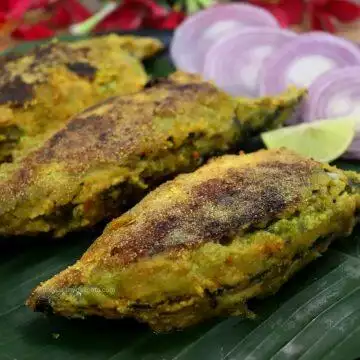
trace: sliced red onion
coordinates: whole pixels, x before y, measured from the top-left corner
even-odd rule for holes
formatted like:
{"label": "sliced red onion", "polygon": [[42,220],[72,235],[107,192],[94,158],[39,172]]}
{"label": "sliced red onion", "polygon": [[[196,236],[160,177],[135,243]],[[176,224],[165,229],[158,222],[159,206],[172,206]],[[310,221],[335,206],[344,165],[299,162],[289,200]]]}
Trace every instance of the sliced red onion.
{"label": "sliced red onion", "polygon": [[233,96],[242,96],[255,97],[259,96],[260,85],[259,82],[259,72],[269,55],[275,51],[281,46],[294,39],[298,35],[290,31],[277,28],[250,28],[248,29],[243,29],[225,37],[217,42],[211,47],[206,56],[203,73],[205,79],[212,80],[216,83],[216,85]]}
{"label": "sliced red onion", "polygon": [[320,32],[313,32],[298,37],[269,56],[260,73],[260,95],[272,95],[280,93],[286,89],[291,84],[302,87],[308,87],[321,75],[330,70],[360,64],[360,50],[357,46],[346,40],[332,35]]}
{"label": "sliced red onion", "polygon": [[184,71],[195,73],[201,73],[203,69],[204,59],[206,53],[211,46],[223,36],[233,32],[238,29],[251,26],[260,27],[278,27],[279,25],[275,17],[269,12],[259,7],[243,3],[239,4],[231,4],[217,5],[199,12],[194,15],[187,18],[175,31],[172,43],[170,49],[172,59],[177,68]]}
{"label": "sliced red onion", "polygon": [[358,134],[344,156],[348,158],[355,158],[360,159],[360,66],[355,66],[331,70],[321,76],[310,86],[308,100],[305,105],[303,116],[303,121],[310,122],[315,120],[353,116],[359,118],[356,129]]}

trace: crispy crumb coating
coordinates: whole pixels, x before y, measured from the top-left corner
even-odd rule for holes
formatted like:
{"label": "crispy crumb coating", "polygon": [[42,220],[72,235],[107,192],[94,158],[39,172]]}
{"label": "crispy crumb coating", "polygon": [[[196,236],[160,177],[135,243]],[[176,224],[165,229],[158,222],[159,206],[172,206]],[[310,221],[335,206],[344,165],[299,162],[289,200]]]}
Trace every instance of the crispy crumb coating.
{"label": "crispy crumb coating", "polygon": [[112,222],[77,263],[35,288],[26,304],[36,311],[50,312],[70,317],[81,317],[96,315],[112,318],[133,317],[148,324],[158,332],[186,327],[210,317],[231,314],[249,314],[246,305],[249,299],[275,292],[295,272],[320,255],[334,238],[347,235],[354,229],[356,208],[360,197],[358,191],[360,179],[357,174],[344,172],[334,167],[303,158],[292,152],[283,149],[264,151],[242,156],[228,155],[216,159],[190,174],[183,174],[157,188],[127,213]]}
{"label": "crispy crumb coating", "polygon": [[[253,119],[263,118],[263,128],[272,127],[279,117],[290,114],[301,100],[304,94],[302,90],[291,91],[279,97],[248,101],[246,105],[220,91],[214,85],[201,81],[200,77],[177,72],[168,79],[163,80],[136,94],[108,99],[76,116],[35,151],[17,163],[3,165],[0,174],[0,234],[5,235],[36,234],[46,231],[60,237],[68,232],[92,225],[102,219],[117,216],[136,202],[155,186],[178,173],[193,171],[211,156],[237,150],[244,134],[248,134],[249,126],[247,112],[250,104]],[[247,119],[246,124],[242,123],[242,116]]]}
{"label": "crispy crumb coating", "polygon": [[130,36],[120,36],[112,34],[88,40],[79,41],[72,43],[63,43],[55,41],[37,48],[31,52],[21,56],[12,54],[0,57],[1,72],[0,77],[0,161],[12,161],[14,156],[19,152],[33,148],[41,138],[35,136],[44,134],[60,127],[73,115],[91,105],[110,96],[132,93],[142,89],[148,79],[140,60],[154,54],[162,48],[162,44],[156,39]]}

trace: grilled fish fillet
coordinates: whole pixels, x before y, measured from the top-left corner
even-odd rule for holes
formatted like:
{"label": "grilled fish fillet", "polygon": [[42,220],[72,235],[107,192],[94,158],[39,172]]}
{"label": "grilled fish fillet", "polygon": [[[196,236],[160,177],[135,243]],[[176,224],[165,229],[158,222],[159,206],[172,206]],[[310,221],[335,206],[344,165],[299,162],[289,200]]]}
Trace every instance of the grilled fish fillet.
{"label": "grilled fish fillet", "polygon": [[37,143],[32,137],[62,125],[71,116],[91,105],[110,96],[132,93],[142,89],[148,79],[140,60],[157,52],[163,47],[157,39],[128,36],[107,35],[102,37],[70,43],[54,42],[37,48],[33,51],[21,56],[10,54],[0,58],[1,73],[0,78],[0,162],[11,161],[18,150]]}
{"label": "grilled fish fillet", "polygon": [[[203,82],[196,76],[178,73],[169,79],[162,81],[139,93],[122,97],[111,98],[73,118],[63,128],[42,144],[38,150],[16,163],[3,165],[0,174],[0,235],[16,235],[49,232],[59,237],[71,231],[92,225],[105,218],[114,217],[126,210],[158,184],[179,173],[192,171],[201,165],[209,156],[236,150],[244,135],[252,131],[273,127],[280,120],[288,117],[304,95],[303,90],[294,90],[278,97],[257,100],[239,101],[225,94],[209,83]],[[253,129],[251,117],[255,124]]]}
{"label": "grilled fish fillet", "polygon": [[149,324],[156,332],[183,328],[213,316],[247,314],[247,300],[273,293],[298,270],[319,256],[335,237],[349,235],[355,223],[355,214],[360,198],[358,190],[360,179],[357,174],[348,172],[301,157],[287,150],[264,150],[248,155],[227,155],[214,160],[191,174],[184,174],[160,186],[124,215],[110,223],[105,230],[79,261],[34,290],[26,304],[36,311],[51,312],[69,317],[81,317],[96,315],[112,318],[132,317]]}

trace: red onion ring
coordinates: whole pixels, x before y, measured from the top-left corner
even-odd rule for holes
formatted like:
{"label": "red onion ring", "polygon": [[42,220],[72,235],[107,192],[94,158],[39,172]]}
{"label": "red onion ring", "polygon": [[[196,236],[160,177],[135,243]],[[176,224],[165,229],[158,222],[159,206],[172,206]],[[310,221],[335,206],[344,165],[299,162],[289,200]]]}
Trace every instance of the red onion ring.
{"label": "red onion ring", "polygon": [[216,85],[233,96],[242,96],[255,97],[259,96],[260,86],[258,79],[260,70],[269,55],[275,51],[281,46],[293,40],[298,34],[287,30],[276,28],[250,28],[248,29],[240,30],[231,35],[225,37],[214,44],[208,52],[205,58],[205,63],[203,73],[205,79],[214,81]]}
{"label": "red onion ring", "polygon": [[339,68],[356,65],[360,65],[360,50],[357,46],[346,40],[332,35],[320,32],[312,32],[298,37],[269,56],[260,73],[260,95],[274,95],[282,92],[291,84],[298,86],[307,87],[321,75],[327,71],[335,68]]}
{"label": "red onion ring", "polygon": [[321,76],[310,86],[308,100],[305,104],[303,116],[303,121],[308,122],[324,119],[349,116],[353,115],[359,118],[356,129],[358,134],[355,138],[344,157],[356,159],[360,159],[360,70],[360,66],[355,66],[331,70]]}
{"label": "red onion ring", "polygon": [[229,34],[238,29],[251,26],[258,27],[278,27],[279,25],[275,17],[269,12],[259,7],[242,3],[240,4],[230,4],[218,5],[199,12],[187,18],[176,30],[170,48],[170,53],[173,61],[177,68],[184,71],[195,73],[202,73],[205,55],[210,47],[224,35]]}

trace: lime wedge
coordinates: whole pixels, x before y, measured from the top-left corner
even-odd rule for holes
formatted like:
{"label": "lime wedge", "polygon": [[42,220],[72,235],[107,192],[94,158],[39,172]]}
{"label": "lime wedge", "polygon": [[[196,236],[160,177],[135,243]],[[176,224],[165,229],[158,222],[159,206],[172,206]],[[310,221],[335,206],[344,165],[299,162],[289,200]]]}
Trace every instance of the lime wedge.
{"label": "lime wedge", "polygon": [[267,148],[271,149],[284,147],[294,151],[306,157],[309,157],[321,162],[329,162],[338,158],[344,153],[352,142],[355,132],[356,119],[353,117],[347,117],[345,118],[339,118],[328,120],[320,120],[315,122],[286,127],[279,129],[262,133],[261,137]]}

